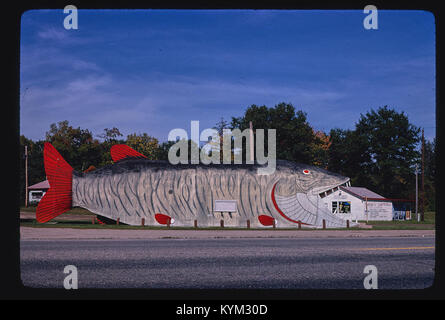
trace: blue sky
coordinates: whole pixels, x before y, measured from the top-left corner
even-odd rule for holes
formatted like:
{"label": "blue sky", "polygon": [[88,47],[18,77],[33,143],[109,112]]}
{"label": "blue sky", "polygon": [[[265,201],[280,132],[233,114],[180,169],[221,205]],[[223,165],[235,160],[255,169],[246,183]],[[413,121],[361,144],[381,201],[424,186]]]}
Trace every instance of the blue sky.
{"label": "blue sky", "polygon": [[413,124],[425,128],[426,139],[435,137],[435,22],[432,13],[421,11],[378,11],[378,30],[367,30],[362,26],[365,15],[362,10],[338,11],[240,10],[78,10],[78,30],[64,30],[64,10],[33,10],[23,13],[21,22],[20,79],[20,133],[34,140],[44,139],[51,123],[68,120],[72,126],[91,130],[96,137],[105,128],[117,127],[124,135],[145,132],[165,142],[170,130],[183,127],[190,135],[190,121],[199,120],[201,130],[212,127],[222,117],[229,121],[232,116],[240,117],[251,104],[273,106],[281,102],[292,103],[296,109],[307,113],[309,123],[317,130],[328,132],[331,128],[353,129],[361,114],[385,105],[406,113]]}

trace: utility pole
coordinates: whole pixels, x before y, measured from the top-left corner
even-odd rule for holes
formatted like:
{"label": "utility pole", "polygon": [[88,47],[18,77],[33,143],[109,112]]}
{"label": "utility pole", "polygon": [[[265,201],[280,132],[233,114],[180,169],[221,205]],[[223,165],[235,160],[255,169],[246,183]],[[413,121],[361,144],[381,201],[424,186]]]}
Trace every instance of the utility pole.
{"label": "utility pole", "polygon": [[25,146],[25,207],[28,207],[28,153],[27,146]]}
{"label": "utility pole", "polygon": [[254,139],[253,126],[252,121],[249,122],[250,130],[250,159],[253,163],[254,159]]}
{"label": "utility pole", "polygon": [[416,196],[415,207],[415,211],[417,218],[418,223],[420,220],[420,216],[418,212],[418,179],[419,167],[417,163],[416,162],[415,169],[415,173],[416,181],[415,179],[416,187]]}
{"label": "utility pole", "polygon": [[424,170],[425,172],[424,163],[424,152],[425,146],[424,133],[424,129],[422,129],[422,142],[421,165],[421,180],[422,178],[421,185],[421,220],[423,223],[424,219],[425,200],[424,185]]}
{"label": "utility pole", "polygon": [[217,123],[215,128],[218,132],[219,136],[219,145],[220,161],[221,165],[223,162],[223,146],[224,130],[227,126],[227,122],[225,121],[223,117],[221,117],[221,120]]}
{"label": "utility pole", "polygon": [[365,208],[366,214],[366,221],[368,224],[368,218],[369,220],[368,215],[368,201],[367,196],[365,196],[366,210]]}

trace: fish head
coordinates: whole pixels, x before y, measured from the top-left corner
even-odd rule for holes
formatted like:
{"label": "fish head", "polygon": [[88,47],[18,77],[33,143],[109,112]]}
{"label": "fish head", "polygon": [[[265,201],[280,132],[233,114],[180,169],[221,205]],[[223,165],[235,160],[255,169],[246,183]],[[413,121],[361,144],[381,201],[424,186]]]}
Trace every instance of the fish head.
{"label": "fish head", "polygon": [[350,179],[341,175],[334,173],[318,167],[314,166],[297,163],[284,163],[284,170],[280,170],[282,173],[277,185],[277,191],[279,195],[288,196],[297,193],[321,193],[334,188],[347,184]]}

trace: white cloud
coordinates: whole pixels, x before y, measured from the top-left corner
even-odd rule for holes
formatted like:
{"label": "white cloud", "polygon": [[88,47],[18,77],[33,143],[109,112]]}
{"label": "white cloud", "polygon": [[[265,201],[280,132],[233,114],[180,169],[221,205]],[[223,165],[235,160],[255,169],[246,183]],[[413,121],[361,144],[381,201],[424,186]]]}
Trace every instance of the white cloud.
{"label": "white cloud", "polygon": [[37,33],[38,37],[48,40],[63,40],[67,38],[69,36],[68,31],[63,28],[62,27],[57,29],[53,27],[49,27],[45,29],[43,29]]}
{"label": "white cloud", "polygon": [[[74,79],[70,79],[56,86],[33,86],[28,89],[22,103],[21,110],[23,133],[28,136],[31,132],[40,132],[37,136],[42,137],[52,123],[67,119],[76,121],[78,126],[90,129],[95,133],[99,133],[106,127],[126,128],[127,133],[137,131],[153,133],[149,130],[156,130],[158,135],[166,136],[165,130],[195,119],[203,120],[213,116],[217,119],[221,110],[234,116],[241,115],[244,109],[252,103],[272,105],[284,101],[289,102],[302,100],[307,102],[334,99],[339,98],[340,94],[323,90],[309,90],[301,88],[276,86],[265,83],[241,85],[226,81],[211,81],[186,77],[171,77],[167,80],[159,81],[148,79],[120,79],[109,74],[104,74],[91,72]],[[30,138],[36,138],[35,133]]]}

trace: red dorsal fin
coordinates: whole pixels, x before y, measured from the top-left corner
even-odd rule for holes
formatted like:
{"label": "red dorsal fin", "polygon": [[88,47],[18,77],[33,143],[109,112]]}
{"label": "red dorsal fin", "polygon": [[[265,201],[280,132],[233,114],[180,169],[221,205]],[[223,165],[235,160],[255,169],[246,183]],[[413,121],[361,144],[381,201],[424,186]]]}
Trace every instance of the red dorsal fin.
{"label": "red dorsal fin", "polygon": [[126,145],[122,144],[112,145],[110,152],[111,150],[111,156],[113,161],[116,162],[128,158],[147,158],[144,155],[136,151],[130,147]]}

